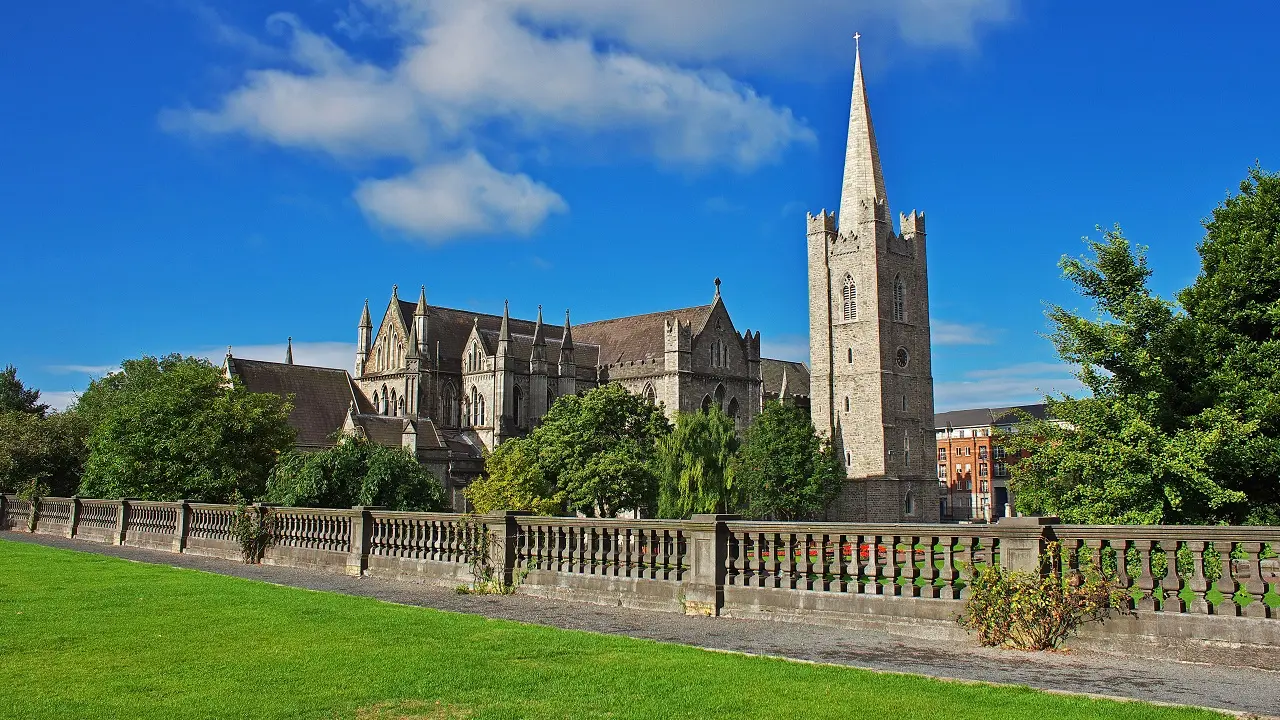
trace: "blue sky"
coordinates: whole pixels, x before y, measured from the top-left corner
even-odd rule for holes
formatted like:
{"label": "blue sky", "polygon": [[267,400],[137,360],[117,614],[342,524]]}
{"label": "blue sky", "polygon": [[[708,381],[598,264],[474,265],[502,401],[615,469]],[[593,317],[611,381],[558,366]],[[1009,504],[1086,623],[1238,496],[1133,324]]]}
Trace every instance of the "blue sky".
{"label": "blue sky", "polygon": [[1080,305],[1055,265],[1098,225],[1121,224],[1133,240],[1149,245],[1156,289],[1168,295],[1195,278],[1201,221],[1256,161],[1280,169],[1279,6],[1270,2],[1052,3],[1045,0],[725,0],[607,3],[596,0],[379,0],[231,2],[124,0],[18,4],[0,27],[0,234],[5,262],[0,359],[59,405],[122,358],[175,351],[277,358],[291,335],[299,362],[349,366],[362,299],[381,311],[395,282],[408,297],[423,283],[432,303],[496,313],[508,297],[514,314],[532,317],[539,302],[554,316],[568,307],[579,322],[708,302],[717,276],[736,324],[762,331],[769,355],[807,360],[804,212],[837,206],[850,85],[853,31],[862,32],[865,71],[893,211],[926,210],[938,409],[1034,400],[1041,391],[1077,388],[1045,339],[1044,303]]}

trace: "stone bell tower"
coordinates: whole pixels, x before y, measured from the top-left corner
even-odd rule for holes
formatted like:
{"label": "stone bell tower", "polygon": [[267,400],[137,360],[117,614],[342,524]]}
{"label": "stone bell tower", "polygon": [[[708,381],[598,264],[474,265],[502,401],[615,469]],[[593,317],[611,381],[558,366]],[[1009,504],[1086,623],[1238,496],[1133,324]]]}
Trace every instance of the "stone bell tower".
{"label": "stone bell tower", "polygon": [[900,216],[900,233],[894,230],[858,52],[856,56],[839,216],[824,211],[807,217],[810,318],[812,420],[818,431],[832,440],[849,480],[828,513],[828,519],[873,522],[938,522],[940,513],[935,465],[934,415],[924,213]]}

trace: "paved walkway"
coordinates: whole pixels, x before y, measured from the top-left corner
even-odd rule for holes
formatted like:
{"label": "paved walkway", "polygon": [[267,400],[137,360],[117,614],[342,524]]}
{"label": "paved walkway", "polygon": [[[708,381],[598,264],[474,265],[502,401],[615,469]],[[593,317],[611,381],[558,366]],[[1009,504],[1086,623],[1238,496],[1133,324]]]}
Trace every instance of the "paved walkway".
{"label": "paved walkway", "polygon": [[960,646],[940,647],[925,641],[876,633],[781,622],[699,617],[556,601],[524,596],[474,596],[409,582],[354,577],[290,568],[243,564],[225,560],[123,547],[24,533],[0,532],[0,539],[27,542],[245,578],[287,586],[369,597],[386,601],[563,628],[629,636],[715,649],[954,679],[1024,685],[1042,689],[1208,707],[1267,716],[1280,714],[1280,669],[1266,670],[1121,657],[1091,653],[1027,653]]}

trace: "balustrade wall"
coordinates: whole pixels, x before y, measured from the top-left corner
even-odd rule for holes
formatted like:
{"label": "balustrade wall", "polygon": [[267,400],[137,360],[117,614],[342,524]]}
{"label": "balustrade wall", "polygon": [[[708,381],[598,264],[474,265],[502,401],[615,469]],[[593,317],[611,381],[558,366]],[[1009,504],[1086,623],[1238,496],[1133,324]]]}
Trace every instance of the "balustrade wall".
{"label": "balustrade wall", "polygon": [[[1006,518],[993,525],[856,524],[742,521],[735,516],[700,515],[685,521],[538,517],[517,513],[480,516],[387,511],[380,508],[324,509],[251,506],[271,531],[262,563],[422,581],[452,587],[484,580],[518,588],[524,594],[685,613],[760,618],[880,630],[957,642],[967,638],[957,623],[974,569],[990,564],[1029,572],[1099,573],[1131,597],[1129,613],[1083,629],[1073,642],[1075,646],[1196,659],[1206,652],[1225,653],[1240,662],[1280,664],[1279,527],[1083,526],[1058,524],[1047,518]],[[233,531],[236,507],[207,503],[0,496],[0,528],[240,560],[242,553]]]}

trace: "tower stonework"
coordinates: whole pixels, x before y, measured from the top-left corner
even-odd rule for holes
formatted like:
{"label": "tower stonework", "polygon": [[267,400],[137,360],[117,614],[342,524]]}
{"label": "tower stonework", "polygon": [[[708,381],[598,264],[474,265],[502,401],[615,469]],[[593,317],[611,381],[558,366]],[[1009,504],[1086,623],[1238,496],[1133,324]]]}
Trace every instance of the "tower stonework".
{"label": "tower stonework", "polygon": [[807,217],[808,261],[810,298],[811,412],[815,428],[832,440],[849,479],[828,512],[828,519],[869,522],[938,522],[938,485],[934,470],[934,415],[924,213],[901,215],[899,232],[893,227],[859,56],[856,60],[839,215],[824,211]]}

